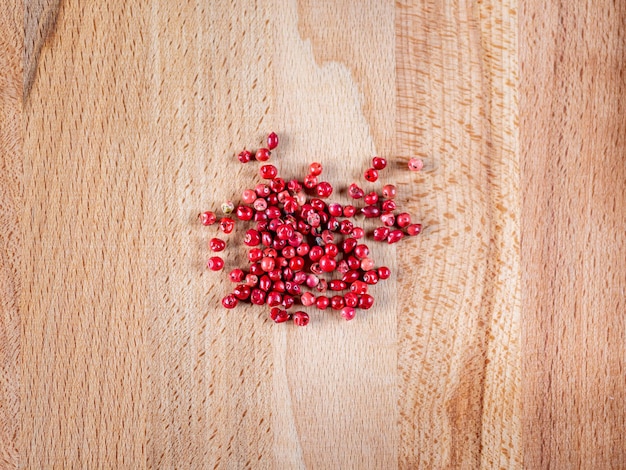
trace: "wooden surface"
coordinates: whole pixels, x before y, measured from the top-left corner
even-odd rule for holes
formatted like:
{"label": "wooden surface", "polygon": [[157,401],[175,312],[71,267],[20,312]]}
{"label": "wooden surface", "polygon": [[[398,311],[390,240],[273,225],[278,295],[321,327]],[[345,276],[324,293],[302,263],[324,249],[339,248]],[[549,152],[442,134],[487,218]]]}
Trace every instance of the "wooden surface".
{"label": "wooden surface", "polygon": [[521,14],[520,31],[521,94],[522,190],[522,247],[524,299],[523,358],[524,458],[527,468],[626,468],[626,71],[626,2],[580,2],[576,5],[554,2],[547,6],[528,0]]}
{"label": "wooden surface", "polygon": [[[1,209],[0,308],[0,468],[542,468],[618,468],[626,464],[624,393],[625,277],[624,49],[626,12],[615,1],[575,7],[533,0],[511,1],[316,2],[170,2],[41,0],[0,6]],[[377,306],[348,324],[330,313],[316,314],[307,328],[271,324],[263,309],[241,308],[229,313],[218,305],[229,283],[204,268],[211,230],[197,225],[197,213],[237,194],[255,180],[255,165],[241,166],[232,155],[243,145],[254,147],[270,129],[282,136],[275,159],[284,175],[300,175],[310,160],[322,161],[333,184],[359,177],[372,154],[385,155],[393,162],[385,177],[400,184],[399,200],[425,224],[423,235],[394,246],[377,247],[375,255],[393,268],[394,277],[375,288]],[[418,175],[402,170],[413,154],[425,158],[426,169]]]}

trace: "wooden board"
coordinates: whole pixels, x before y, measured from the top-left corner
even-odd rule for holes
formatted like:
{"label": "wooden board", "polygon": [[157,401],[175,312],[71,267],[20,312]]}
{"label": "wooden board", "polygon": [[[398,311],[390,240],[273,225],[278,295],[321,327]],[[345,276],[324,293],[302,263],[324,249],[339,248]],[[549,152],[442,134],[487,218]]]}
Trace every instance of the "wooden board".
{"label": "wooden board", "polygon": [[[619,67],[626,14],[613,8],[593,10],[591,26],[608,25],[597,44],[614,66],[594,101],[577,101],[582,114],[561,124],[569,136],[603,115],[606,134],[586,136],[586,177],[577,177],[574,147],[579,140],[566,140],[550,120],[565,114],[559,100],[579,96],[577,52],[594,43],[566,41],[589,12],[573,8],[568,14],[526,0],[519,20],[516,1],[446,2],[285,2],[209,1],[96,2],[40,0],[0,7],[0,91],[2,164],[0,355],[2,361],[0,459],[5,468],[233,468],[518,468],[605,467],[625,462],[624,428],[624,273],[617,264],[624,256],[622,192],[605,190],[624,183],[622,106],[611,96],[625,86]],[[284,175],[301,175],[309,161],[321,161],[332,184],[358,179],[373,154],[385,155],[392,162],[384,177],[399,184],[399,199],[426,227],[421,237],[374,250],[395,272],[390,280],[375,287],[376,307],[348,324],[330,313],[316,314],[306,329],[271,323],[264,309],[242,308],[229,312],[218,306],[229,282],[204,268],[211,230],[197,224],[197,213],[237,194],[255,181],[256,165],[240,166],[233,154],[244,145],[255,147],[270,129],[282,136],[275,159]],[[567,82],[558,82],[551,63],[530,52],[553,30],[562,36],[544,55],[557,61],[560,49],[568,54]],[[569,272],[568,258],[588,274],[554,291],[549,280]],[[521,26],[522,100],[521,130],[518,121],[518,22]],[[408,157],[422,155],[427,167],[418,175],[403,170]],[[566,226],[566,233],[550,225],[542,209],[550,198],[553,218]],[[610,165],[595,170],[593,153],[606,153]],[[598,223],[608,221],[602,230],[585,225],[580,207]],[[608,255],[611,276],[603,276],[598,259]],[[567,199],[575,187],[582,207]],[[583,241],[596,244],[583,257]],[[588,328],[595,334],[579,346]]]}

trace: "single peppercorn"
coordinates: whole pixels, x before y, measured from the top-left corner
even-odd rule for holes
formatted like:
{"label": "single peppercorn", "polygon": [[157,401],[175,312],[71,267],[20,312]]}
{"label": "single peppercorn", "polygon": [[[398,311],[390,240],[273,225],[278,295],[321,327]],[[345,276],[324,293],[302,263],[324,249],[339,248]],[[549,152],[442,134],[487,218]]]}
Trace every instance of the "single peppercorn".
{"label": "single peppercorn", "polygon": [[365,171],[364,176],[366,180],[370,182],[374,182],[378,180],[378,172],[375,168],[370,168]]}
{"label": "single peppercorn", "polygon": [[225,217],[220,220],[220,228],[224,234],[229,234],[233,231],[234,227],[234,220],[230,218]]}
{"label": "single peppercorn", "polygon": [[411,223],[411,219],[410,214],[406,213],[401,213],[397,215],[396,220],[396,224],[401,228],[407,227]]}
{"label": "single peppercorn", "polygon": [[302,311],[298,311],[293,314],[293,322],[298,326],[306,326],[309,322],[309,315],[305,312]]}
{"label": "single peppercorn", "polygon": [[209,246],[211,250],[212,251],[216,252],[220,252],[224,250],[226,246],[226,242],[218,238],[212,238],[209,242]]}
{"label": "single peppercorn", "polygon": [[422,227],[421,224],[411,224],[406,227],[407,234],[411,236],[413,236],[418,235],[421,231]]}
{"label": "single peppercorn", "polygon": [[207,265],[208,269],[212,270],[213,271],[217,271],[221,270],[224,266],[224,261],[221,257],[217,256],[215,256],[208,259]]}
{"label": "single peppercorn", "polygon": [[424,164],[422,160],[418,158],[411,158],[408,163],[408,166],[409,170],[414,171],[419,171],[423,168]]}
{"label": "single peppercorn", "polygon": [[271,153],[269,149],[265,148],[262,148],[258,149],[255,155],[256,160],[263,162],[268,161],[270,158]]}
{"label": "single peppercorn", "polygon": [[269,150],[273,150],[274,149],[278,146],[279,142],[278,136],[274,131],[267,136],[267,145]]}
{"label": "single peppercorn", "polygon": [[237,298],[232,294],[229,294],[222,299],[222,304],[225,308],[229,309],[233,309],[237,306],[238,302]]}
{"label": "single peppercorn", "polygon": [[211,225],[215,223],[217,218],[216,217],[214,213],[210,211],[206,211],[200,214],[200,220],[201,224],[207,226]]}
{"label": "single peppercorn", "polygon": [[355,317],[356,313],[356,311],[354,307],[350,306],[346,306],[341,309],[341,315],[346,321],[350,321],[351,320]]}
{"label": "single peppercorn", "polygon": [[251,152],[247,150],[245,150],[238,154],[238,158],[240,162],[244,164],[249,162],[252,160],[253,156]]}
{"label": "single peppercorn", "polygon": [[272,179],[276,177],[278,171],[276,167],[273,165],[263,165],[262,167],[261,165],[259,172],[260,172],[260,176],[264,179]]}
{"label": "single peppercorn", "polygon": [[377,170],[383,170],[387,165],[387,160],[384,158],[378,156],[374,156],[372,160],[372,167]]}

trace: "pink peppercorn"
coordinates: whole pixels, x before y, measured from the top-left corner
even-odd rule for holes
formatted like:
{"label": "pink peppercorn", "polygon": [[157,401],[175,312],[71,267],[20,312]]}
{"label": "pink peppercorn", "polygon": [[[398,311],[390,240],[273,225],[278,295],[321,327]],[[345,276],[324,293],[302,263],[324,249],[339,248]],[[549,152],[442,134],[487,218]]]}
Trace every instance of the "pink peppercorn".
{"label": "pink peppercorn", "polygon": [[356,213],[356,209],[354,206],[350,205],[346,205],[343,209],[343,216],[346,217],[353,217]]}
{"label": "pink peppercorn", "polygon": [[283,299],[281,293],[275,291],[271,291],[267,294],[266,301],[267,305],[271,307],[275,307],[281,305]]}
{"label": "pink peppercorn", "polygon": [[384,212],[380,217],[381,222],[386,226],[390,227],[394,225],[396,218],[393,213],[389,212]]}
{"label": "pink peppercorn", "polygon": [[360,266],[363,271],[368,271],[373,269],[375,265],[375,262],[370,258],[363,258],[361,261],[361,266]]}
{"label": "pink peppercorn", "polygon": [[315,303],[316,307],[321,310],[325,310],[329,305],[330,303],[329,299],[325,296],[318,296]]}
{"label": "pink peppercorn", "polygon": [[396,205],[395,201],[391,200],[387,200],[385,201],[384,201],[381,207],[382,207],[383,212],[391,212],[395,210],[396,209]]}
{"label": "pink peppercorn", "polygon": [[334,295],[330,300],[330,304],[332,309],[335,310],[341,310],[344,306],[345,308],[345,302],[343,297],[339,295]]}
{"label": "pink peppercorn", "polygon": [[385,199],[393,199],[395,198],[397,193],[397,188],[393,185],[389,184],[382,187],[382,194]]}
{"label": "pink peppercorn", "polygon": [[359,297],[358,295],[352,292],[349,292],[344,295],[345,306],[350,307],[357,307],[358,303]]}
{"label": "pink peppercorn", "polygon": [[384,226],[376,228],[373,232],[373,236],[374,240],[378,241],[382,241],[386,240],[389,234],[390,230],[388,227]]}
{"label": "pink peppercorn", "polygon": [[269,149],[265,148],[262,148],[258,149],[255,155],[256,160],[263,162],[268,161],[270,158],[271,153]]}
{"label": "pink peppercorn", "polygon": [[384,158],[378,156],[374,156],[372,160],[372,167],[377,170],[380,170],[384,169],[387,165],[387,160]]}
{"label": "pink peppercorn", "polygon": [[306,326],[309,322],[309,316],[306,312],[298,311],[293,314],[293,322],[298,326]]}
{"label": "pink peppercorn", "polygon": [[282,323],[288,321],[291,317],[291,315],[287,312],[276,307],[275,307],[270,310],[270,317],[274,322],[278,323]]}
{"label": "pink peppercorn", "polygon": [[408,163],[408,166],[409,170],[414,171],[419,171],[423,168],[424,164],[422,160],[418,158],[411,158]]}
{"label": "pink peppercorn", "polygon": [[236,212],[237,217],[239,220],[246,221],[252,220],[254,214],[252,208],[251,208],[247,206],[238,206]]}
{"label": "pink peppercorn", "polygon": [[323,169],[322,165],[318,162],[314,162],[310,164],[309,169],[309,174],[313,175],[314,176],[318,176],[322,173]]}
{"label": "pink peppercorn", "polygon": [[300,300],[301,300],[302,305],[306,306],[310,306],[314,304],[315,302],[315,297],[312,293],[308,292],[304,292],[306,293],[303,293]]}
{"label": "pink peppercorn", "polygon": [[398,227],[403,228],[411,224],[411,219],[410,214],[406,213],[401,213],[397,215],[396,219],[396,223]]}
{"label": "pink peppercorn", "polygon": [[265,165],[261,166],[259,171],[260,175],[263,179],[272,179],[276,177],[278,171],[276,167],[273,165]]}
{"label": "pink peppercorn", "polygon": [[239,300],[246,300],[250,297],[251,290],[250,286],[244,285],[237,285],[233,291],[233,295]]}
{"label": "pink peppercorn", "polygon": [[221,229],[225,234],[229,234],[233,231],[234,227],[234,220],[226,217],[221,219],[219,224]]}
{"label": "pink peppercorn", "polygon": [[364,176],[366,180],[370,182],[374,182],[378,180],[378,172],[375,168],[370,168],[365,171]]}
{"label": "pink peppercorn", "polygon": [[364,196],[364,200],[365,204],[369,205],[373,205],[377,203],[379,198],[377,193],[375,192],[371,192]]}
{"label": "pink peppercorn", "polygon": [[354,183],[352,183],[349,187],[348,192],[349,196],[354,199],[359,199],[363,197],[364,196],[364,192],[359,186]]}
{"label": "pink peppercorn", "polygon": [[319,263],[320,267],[323,272],[330,272],[334,271],[336,267],[336,263],[335,259],[329,256],[325,255],[320,258]]}
{"label": "pink peppercorn", "polygon": [[364,207],[360,210],[364,215],[367,218],[374,218],[380,216],[380,210],[378,207],[371,205]]}
{"label": "pink peppercorn", "polygon": [[278,146],[279,142],[278,136],[274,131],[267,136],[267,141],[268,149],[271,150],[275,149]]}
{"label": "pink peppercorn", "polygon": [[206,211],[200,214],[200,221],[202,225],[208,226],[214,224],[216,221],[216,217],[214,213],[210,211]]}
{"label": "pink peppercorn", "polygon": [[333,192],[333,188],[331,184],[327,182],[320,182],[316,187],[316,191],[317,195],[321,198],[325,198],[329,197],[332,193]]}
{"label": "pink peppercorn", "polygon": [[225,308],[229,309],[233,309],[237,306],[238,302],[237,298],[232,294],[229,294],[222,299],[222,304]]}
{"label": "pink peppercorn", "polygon": [[241,163],[247,163],[251,161],[253,156],[251,152],[247,150],[245,150],[238,154],[238,158]]}
{"label": "pink peppercorn", "polygon": [[212,251],[216,252],[220,252],[224,250],[226,246],[226,243],[222,240],[218,238],[212,238],[209,242],[209,246]]}
{"label": "pink peppercorn", "polygon": [[244,278],[245,274],[244,273],[241,269],[237,268],[232,270],[229,274],[229,279],[230,277],[231,282],[238,283],[242,282]]}
{"label": "pink peppercorn", "polygon": [[245,189],[242,194],[242,198],[243,202],[247,204],[251,204],[256,200],[257,196],[257,195],[254,190],[250,189]]}
{"label": "pink peppercorn", "polygon": [[421,224],[411,224],[406,227],[407,234],[411,236],[413,236],[418,235],[421,231],[422,227]]}
{"label": "pink peppercorn", "polygon": [[356,313],[356,309],[350,306],[346,306],[341,309],[341,315],[346,321],[350,321],[351,320],[355,317]]}
{"label": "pink peppercorn", "polygon": [[208,269],[212,270],[213,271],[217,271],[221,270],[224,266],[224,262],[222,258],[217,256],[215,256],[208,259],[207,265]]}
{"label": "pink peppercorn", "polygon": [[385,266],[380,266],[377,271],[379,278],[380,279],[384,280],[389,278],[391,274],[391,272],[389,268]]}
{"label": "pink peppercorn", "polygon": [[394,230],[389,233],[389,234],[387,238],[387,242],[390,244],[396,243],[404,237],[404,233],[400,230]]}

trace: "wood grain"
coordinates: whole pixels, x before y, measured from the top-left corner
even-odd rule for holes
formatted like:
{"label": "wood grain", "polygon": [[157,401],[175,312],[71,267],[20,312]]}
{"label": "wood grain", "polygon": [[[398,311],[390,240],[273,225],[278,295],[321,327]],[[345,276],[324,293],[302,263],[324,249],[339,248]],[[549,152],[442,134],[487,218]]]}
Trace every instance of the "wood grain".
{"label": "wood grain", "polygon": [[19,306],[22,287],[20,272],[22,245],[20,225],[20,212],[22,208],[22,105],[22,48],[24,37],[22,26],[23,7],[3,2],[0,6],[0,468],[17,468],[20,462],[19,454],[20,410],[20,313]]}
{"label": "wood grain", "polygon": [[[24,67],[14,53],[1,75],[20,79],[14,93],[1,92],[3,115],[23,124],[20,129],[2,126],[3,185],[15,192],[2,193],[2,239],[9,257],[2,258],[3,314],[0,336],[3,365],[2,458],[8,468],[521,468],[520,201],[517,120],[517,2],[403,2],[227,1],[86,2],[41,0],[15,10],[15,33],[2,31],[2,51],[23,43]],[[330,313],[316,314],[306,329],[272,324],[262,309],[242,308],[230,313],[218,306],[229,282],[203,269],[212,230],[198,225],[197,213],[231,197],[256,180],[256,165],[241,166],[232,155],[245,145],[253,149],[270,128],[281,134],[281,146],[273,157],[285,176],[302,175],[309,161],[319,160],[333,185],[359,179],[372,154],[386,155],[392,163],[384,177],[399,184],[401,201],[426,227],[423,235],[399,245],[375,247],[374,255],[394,269],[394,277],[374,287],[377,306],[348,324]],[[423,155],[428,166],[419,176],[403,170],[411,155]],[[243,255],[231,245],[227,270]]]}
{"label": "wood grain", "polygon": [[418,255],[399,257],[399,274],[405,281],[400,290],[401,320],[399,324],[399,351],[401,432],[400,465],[405,468],[521,468],[520,323],[519,176],[517,134],[516,2],[471,2],[400,2],[396,13],[397,33],[398,152],[400,156],[424,155],[428,171],[420,178],[407,179],[402,196],[427,224],[424,237],[411,247]]}
{"label": "wood grain", "polygon": [[530,468],[624,468],[626,464],[626,218],[626,137],[626,76],[624,67],[626,56],[626,4],[622,2],[543,2],[524,0],[521,18],[521,139],[523,151],[523,193],[522,218],[525,222],[521,237],[524,261],[524,444],[526,465]]}

